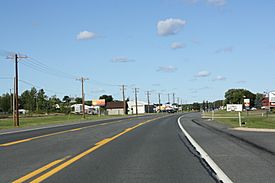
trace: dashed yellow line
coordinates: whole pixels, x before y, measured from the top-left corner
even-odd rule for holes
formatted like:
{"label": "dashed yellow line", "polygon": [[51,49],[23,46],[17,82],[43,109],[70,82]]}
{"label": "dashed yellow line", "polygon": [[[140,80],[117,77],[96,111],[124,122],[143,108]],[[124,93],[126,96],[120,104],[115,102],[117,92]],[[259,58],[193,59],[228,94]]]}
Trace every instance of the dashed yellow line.
{"label": "dashed yellow line", "polygon": [[[132,127],[126,129],[122,132],[110,138],[107,138],[102,140],[98,142],[91,148],[81,153],[70,159],[58,166],[49,171],[42,175],[30,182],[33,183],[39,183],[43,181],[53,175],[70,165],[75,162],[79,160],[85,156],[91,153],[97,149],[112,141],[126,133],[127,133],[145,124],[158,119],[161,118],[166,117],[164,116],[148,120],[138,124]],[[36,170],[37,171],[40,169]],[[30,174],[32,174],[31,172]]]}
{"label": "dashed yellow line", "polygon": [[70,157],[67,157],[57,160],[54,161],[34,171],[12,182],[13,183],[21,183],[28,180],[29,179],[43,172],[56,165],[69,158]]}
{"label": "dashed yellow line", "polygon": [[[98,124],[84,127],[71,129],[69,130],[62,131],[48,134],[34,137],[24,139],[15,141],[2,144],[0,144],[0,147],[5,147],[14,145],[30,141],[38,139],[52,136],[66,133],[71,132],[79,131],[79,130],[101,126],[110,124],[119,123],[123,121],[126,121],[124,120],[120,120],[118,121],[103,123]],[[126,120],[130,120],[132,119],[128,119]]]}

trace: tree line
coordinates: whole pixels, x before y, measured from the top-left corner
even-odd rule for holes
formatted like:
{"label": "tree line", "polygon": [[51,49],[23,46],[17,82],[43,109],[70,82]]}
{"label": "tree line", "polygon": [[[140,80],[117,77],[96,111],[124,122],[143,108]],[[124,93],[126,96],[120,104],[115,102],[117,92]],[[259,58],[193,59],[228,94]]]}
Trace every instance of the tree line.
{"label": "tree line", "polygon": [[255,93],[255,94],[248,90],[244,89],[230,89],[225,92],[224,100],[219,100],[212,102],[207,101],[207,100],[200,103],[196,102],[192,104],[187,104],[183,105],[183,110],[193,110],[197,111],[202,110],[204,111],[218,109],[224,106],[226,106],[226,104],[243,104],[244,106],[244,99],[250,99],[250,107],[254,107],[258,109],[260,109],[262,106],[262,101],[265,97],[265,95],[261,93]]}
{"label": "tree line", "polygon": [[[33,86],[30,90],[26,90],[22,92],[19,96],[19,109],[24,109],[28,111],[28,113],[48,113],[53,112],[70,113],[72,104],[81,104],[82,102],[82,98],[78,97],[74,98],[67,96],[65,96],[61,99],[54,95],[50,97],[46,95],[44,89],[40,89],[38,90],[34,87]],[[0,97],[0,113],[5,114],[11,114],[13,110],[13,94],[11,93],[6,93],[1,96]],[[99,97],[99,99],[103,99],[107,102],[113,101],[113,97],[110,95],[103,95]],[[87,100],[89,101],[85,101],[85,105],[92,105],[92,101]]]}

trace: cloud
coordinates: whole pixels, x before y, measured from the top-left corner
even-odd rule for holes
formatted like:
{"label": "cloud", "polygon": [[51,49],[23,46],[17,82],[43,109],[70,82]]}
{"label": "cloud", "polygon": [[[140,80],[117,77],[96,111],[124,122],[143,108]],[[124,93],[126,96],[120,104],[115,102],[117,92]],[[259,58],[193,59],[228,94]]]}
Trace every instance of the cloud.
{"label": "cloud", "polygon": [[248,81],[242,80],[237,81],[238,84],[244,84]]}
{"label": "cloud", "polygon": [[119,56],[117,57],[113,57],[111,60],[111,62],[116,63],[124,63],[133,62],[136,60],[130,59],[127,57],[123,56]]}
{"label": "cloud", "polygon": [[80,32],[77,36],[77,40],[85,40],[92,39],[96,37],[96,34],[92,32],[87,31],[84,31]]}
{"label": "cloud", "polygon": [[232,53],[234,48],[232,46],[228,46],[230,47],[221,48],[215,51],[216,54],[223,53]]}
{"label": "cloud", "polygon": [[176,34],[180,32],[182,28],[186,25],[186,21],[185,20],[169,18],[169,19],[164,20],[160,20],[157,25],[157,29],[158,35],[163,36],[175,35]]}
{"label": "cloud", "polygon": [[152,86],[156,86],[157,87],[161,85],[158,83],[153,83]]}
{"label": "cloud", "polygon": [[94,89],[90,92],[95,93],[102,93],[106,92],[106,90],[99,88],[98,89]]}
{"label": "cloud", "polygon": [[202,71],[198,72],[195,76],[196,77],[207,77],[211,75],[212,74],[208,71]]}
{"label": "cloud", "polygon": [[163,72],[170,73],[178,71],[177,70],[177,68],[172,66],[158,66],[160,67],[156,70],[159,72]]}
{"label": "cloud", "polygon": [[184,45],[178,42],[173,42],[170,47],[175,50],[176,49],[184,48]]}
{"label": "cloud", "polygon": [[207,3],[215,6],[224,6],[226,4],[226,0],[207,0]]}
{"label": "cloud", "polygon": [[214,78],[213,81],[225,81],[226,79],[226,77],[222,76],[218,76]]}

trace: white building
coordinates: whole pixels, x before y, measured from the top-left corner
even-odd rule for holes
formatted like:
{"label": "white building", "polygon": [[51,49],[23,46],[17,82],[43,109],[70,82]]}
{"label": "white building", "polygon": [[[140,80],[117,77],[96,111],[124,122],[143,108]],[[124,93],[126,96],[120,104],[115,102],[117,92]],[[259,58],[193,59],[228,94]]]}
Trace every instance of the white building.
{"label": "white building", "polygon": [[[138,114],[141,114],[148,113],[148,103],[141,101],[137,101],[137,104]],[[135,101],[129,101],[128,103],[127,101],[128,107],[129,114],[136,114],[136,105]],[[152,113],[154,112],[153,107],[153,105],[149,105],[149,112]]]}
{"label": "white building", "polygon": [[[97,106],[91,106],[85,105],[85,113],[88,114],[99,114],[99,111],[101,109]],[[75,104],[71,106],[71,113],[78,114],[83,113],[82,108],[82,104]]]}

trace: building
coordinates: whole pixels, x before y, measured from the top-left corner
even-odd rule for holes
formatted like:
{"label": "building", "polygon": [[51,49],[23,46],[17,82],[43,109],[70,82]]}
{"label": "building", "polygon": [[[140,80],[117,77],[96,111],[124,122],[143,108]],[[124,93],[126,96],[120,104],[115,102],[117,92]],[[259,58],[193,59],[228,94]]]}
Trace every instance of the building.
{"label": "building", "polygon": [[[113,101],[111,102],[107,102],[106,105],[106,110],[108,115],[123,115],[124,113],[124,102],[122,101]],[[126,105],[126,110],[127,108],[127,103]]]}
{"label": "building", "polygon": [[19,110],[19,114],[23,114],[24,115],[28,113],[30,111],[23,109],[19,109],[18,112]]}
{"label": "building", "polygon": [[[151,113],[155,112],[154,111],[154,107],[153,105],[149,105],[149,106],[148,108],[148,103],[141,101],[137,101],[137,104],[138,114]],[[129,114],[136,114],[136,105],[135,101],[129,101],[128,103],[127,101],[128,107]]]}
{"label": "building", "polygon": [[[91,106],[85,105],[85,113],[88,114],[99,114],[100,109],[99,108],[98,106]],[[82,104],[75,104],[71,106],[71,113],[78,114],[79,114],[83,113],[82,108]]]}

